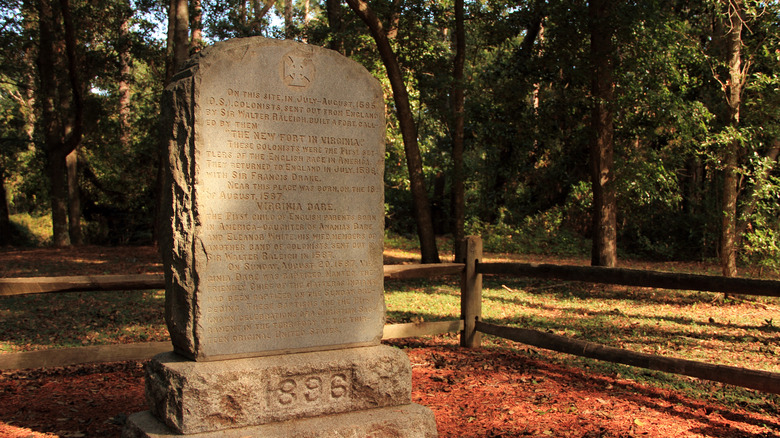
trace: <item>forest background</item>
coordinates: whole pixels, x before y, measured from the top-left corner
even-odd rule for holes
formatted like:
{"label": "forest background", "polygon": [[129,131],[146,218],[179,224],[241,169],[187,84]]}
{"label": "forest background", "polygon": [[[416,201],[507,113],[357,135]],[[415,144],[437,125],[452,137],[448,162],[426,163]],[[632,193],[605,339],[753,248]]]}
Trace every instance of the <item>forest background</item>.
{"label": "forest background", "polygon": [[34,244],[27,229],[39,217],[53,229],[48,244],[59,246],[82,244],[121,245],[154,243],[162,151],[158,123],[161,90],[188,56],[213,41],[254,35],[293,39],[331,48],[361,63],[380,80],[385,90],[387,113],[385,210],[387,233],[419,236],[423,262],[439,261],[436,234],[482,234],[487,251],[589,255],[593,265],[615,266],[619,256],[666,260],[701,260],[719,258],[723,275],[737,275],[737,263],[777,270],[780,265],[780,173],[777,164],[780,147],[780,3],[743,0],[558,1],[444,0],[265,0],[0,0],[0,244]]}

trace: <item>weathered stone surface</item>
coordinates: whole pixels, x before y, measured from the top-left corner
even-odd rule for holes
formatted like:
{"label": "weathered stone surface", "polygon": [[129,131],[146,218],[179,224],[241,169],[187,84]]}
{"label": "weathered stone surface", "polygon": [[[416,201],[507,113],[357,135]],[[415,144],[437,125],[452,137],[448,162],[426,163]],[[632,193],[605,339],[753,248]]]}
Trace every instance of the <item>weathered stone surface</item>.
{"label": "weathered stone surface", "polygon": [[333,51],[303,44],[257,37],[218,43],[197,54],[166,91],[163,118],[169,145],[167,187],[160,235],[166,278],[166,320],[176,352],[196,360],[211,360],[379,344],[384,320],[382,259],[383,231],[384,107],[381,86],[363,67]]}
{"label": "weathered stone surface", "polygon": [[213,362],[195,362],[183,359],[174,353],[159,354],[147,368],[146,393],[152,413],[174,431],[187,434],[269,423],[299,418],[373,408],[411,404],[411,369],[408,358],[401,349],[379,346]]}
{"label": "weathered stone surface", "polygon": [[411,403],[411,366],[403,351],[379,345],[384,325],[382,250],[383,240],[384,101],[380,85],[363,67],[333,51],[290,41],[250,38],[218,43],[194,56],[166,90],[162,109],[169,153],[159,237],[166,277],[166,319],[175,351],[157,356],[147,368],[146,391],[150,411],[131,416],[122,435],[128,438],[195,437],[425,438],[438,436],[432,411]]}
{"label": "weathered stone surface", "polygon": [[[345,438],[434,438],[438,436],[434,417],[430,409],[414,404],[410,404],[401,407],[381,408],[298,420],[244,428],[202,433],[186,436],[190,438]],[[131,415],[123,432],[122,438],[168,438],[181,437],[168,429],[147,411]]]}

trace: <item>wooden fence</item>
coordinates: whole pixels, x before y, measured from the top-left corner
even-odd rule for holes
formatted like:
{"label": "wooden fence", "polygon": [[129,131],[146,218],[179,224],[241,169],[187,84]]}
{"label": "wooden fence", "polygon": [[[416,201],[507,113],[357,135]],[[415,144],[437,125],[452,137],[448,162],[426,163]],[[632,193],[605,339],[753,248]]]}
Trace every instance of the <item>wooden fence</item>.
{"label": "wooden fence", "polygon": [[[116,344],[67,348],[0,354],[0,370],[7,370],[75,365],[96,362],[110,362],[148,359],[157,354],[172,350],[170,342],[150,342],[130,344]],[[165,289],[165,282],[162,274],[140,274],[138,275],[111,275],[56,277],[0,278],[0,297],[4,297],[35,294],[51,294],[75,292],[104,291],[121,291],[155,289]],[[384,325],[383,339],[407,338],[448,333],[457,333],[463,330],[463,320],[457,320]],[[462,273],[465,265],[456,263],[445,263],[428,265],[384,265],[384,279],[402,279],[428,278]]]}
{"label": "wooden fence", "polygon": [[[461,275],[461,316],[460,320],[385,325],[383,339],[412,337],[460,332],[461,346],[473,348],[480,346],[483,333],[550,350],[617,363],[689,376],[780,394],[780,374],[641,353],[573,339],[536,330],[499,326],[482,321],[482,275],[495,275],[540,278],[669,289],[706,291],[748,295],[780,297],[780,281],[775,281],[598,267],[513,263],[491,263],[482,261],[482,243],[479,237],[470,237],[463,241],[465,258],[464,263],[425,265],[384,265],[384,279],[400,279],[427,278],[449,275]],[[134,360],[146,359],[157,353],[170,350],[170,342],[99,346],[17,353],[0,355],[0,369],[12,369],[67,365],[88,362]],[[0,297],[36,293],[57,293],[74,291],[158,289],[165,287],[162,275],[135,275],[7,279],[0,279]]]}

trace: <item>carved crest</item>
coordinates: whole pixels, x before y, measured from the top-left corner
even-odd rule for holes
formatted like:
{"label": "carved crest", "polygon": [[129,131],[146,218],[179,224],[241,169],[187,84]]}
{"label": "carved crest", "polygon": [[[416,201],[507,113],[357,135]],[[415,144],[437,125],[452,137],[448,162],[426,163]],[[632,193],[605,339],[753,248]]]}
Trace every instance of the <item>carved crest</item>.
{"label": "carved crest", "polygon": [[310,58],[304,55],[295,53],[292,53],[285,55],[284,60],[283,78],[286,85],[293,87],[308,87],[312,82],[314,78],[314,67]]}

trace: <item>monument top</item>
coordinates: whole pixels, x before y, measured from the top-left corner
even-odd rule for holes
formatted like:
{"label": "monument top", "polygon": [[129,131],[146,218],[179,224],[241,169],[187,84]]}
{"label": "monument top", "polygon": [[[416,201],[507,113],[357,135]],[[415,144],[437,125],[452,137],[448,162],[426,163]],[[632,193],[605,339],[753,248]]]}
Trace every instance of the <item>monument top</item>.
{"label": "monument top", "polygon": [[294,42],[253,37],[215,44],[194,56],[166,90],[162,111],[169,144],[167,180],[161,239],[166,278],[166,318],[175,351],[197,361],[378,344],[384,321],[382,257],[383,233],[384,106],[381,86],[363,67],[333,51]]}

